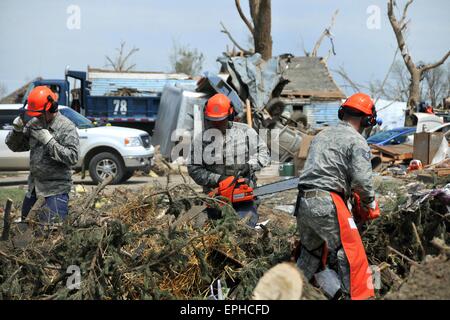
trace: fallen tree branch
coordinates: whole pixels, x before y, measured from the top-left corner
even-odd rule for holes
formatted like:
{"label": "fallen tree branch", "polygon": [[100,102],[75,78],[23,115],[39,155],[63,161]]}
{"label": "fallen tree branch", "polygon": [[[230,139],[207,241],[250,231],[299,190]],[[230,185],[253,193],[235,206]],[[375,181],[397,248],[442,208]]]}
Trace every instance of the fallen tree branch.
{"label": "fallen tree branch", "polygon": [[60,271],[61,269],[58,267],[53,266],[49,265],[44,265],[38,264],[23,260],[11,255],[9,255],[4,252],[0,250],[0,256],[2,256],[9,260],[12,260],[21,265],[27,265],[35,267],[47,269],[56,270]]}
{"label": "fallen tree branch", "polygon": [[105,187],[111,183],[114,177],[111,175],[110,175],[105,179],[103,180],[101,184],[99,184],[95,190],[87,199],[83,206],[83,211],[92,206],[93,203],[98,195]]}
{"label": "fallen tree branch", "polygon": [[442,239],[438,238],[433,238],[433,239],[431,242],[432,245],[438,249],[439,249],[442,254],[445,254],[450,256],[450,247],[446,245],[444,241]]}
{"label": "fallen tree branch", "polygon": [[414,222],[412,222],[412,226],[415,237],[418,244],[421,252],[422,258],[422,260],[425,256],[426,255],[425,250],[422,243],[420,239],[420,237],[418,233],[417,228]]}
{"label": "fallen tree branch", "polygon": [[93,193],[86,199],[84,203],[74,215],[72,219],[73,222],[77,221],[85,211],[92,207],[92,206],[95,202],[95,200],[100,192],[108,185],[111,183],[114,177],[110,175],[105,179],[103,180],[101,184],[99,184]]}
{"label": "fallen tree branch", "polygon": [[407,261],[411,264],[415,266],[419,266],[420,264],[417,262],[411,259],[405,255],[395,249],[390,246],[387,246],[387,249],[392,252],[396,254],[401,257]]}
{"label": "fallen tree branch", "polygon": [[10,214],[12,206],[12,202],[13,203],[11,199],[7,199],[4,212],[4,218],[3,229],[1,239],[2,241],[6,241],[9,239],[9,235],[11,223]]}

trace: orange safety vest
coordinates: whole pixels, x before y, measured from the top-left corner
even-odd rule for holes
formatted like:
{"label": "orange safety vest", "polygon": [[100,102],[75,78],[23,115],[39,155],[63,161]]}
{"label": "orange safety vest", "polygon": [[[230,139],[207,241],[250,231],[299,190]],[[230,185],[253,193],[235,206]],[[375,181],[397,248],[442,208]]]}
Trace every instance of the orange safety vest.
{"label": "orange safety vest", "polygon": [[364,247],[357,227],[348,208],[343,199],[337,193],[330,192],[331,196],[336,207],[337,215],[339,221],[341,242],[350,266],[350,295],[352,300],[363,300],[371,297],[375,297],[373,286],[372,277]]}

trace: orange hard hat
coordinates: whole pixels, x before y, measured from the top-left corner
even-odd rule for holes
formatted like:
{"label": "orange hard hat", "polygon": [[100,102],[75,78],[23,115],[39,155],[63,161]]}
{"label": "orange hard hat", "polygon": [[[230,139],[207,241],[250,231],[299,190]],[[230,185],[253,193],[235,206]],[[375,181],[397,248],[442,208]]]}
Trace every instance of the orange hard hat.
{"label": "orange hard hat", "polygon": [[50,110],[52,106],[53,102],[57,102],[57,97],[55,93],[51,89],[46,86],[37,86],[29,93],[27,102],[28,104],[26,111],[27,115],[31,117],[37,117],[41,115],[46,111]]}
{"label": "orange hard hat", "polygon": [[221,121],[227,119],[234,112],[229,98],[223,94],[218,93],[209,99],[205,107],[204,113],[207,120],[214,121]]}
{"label": "orange hard hat", "polygon": [[361,112],[369,116],[374,114],[374,103],[371,98],[367,94],[361,93],[356,93],[349,97],[342,105],[343,108],[348,108],[356,110]]}

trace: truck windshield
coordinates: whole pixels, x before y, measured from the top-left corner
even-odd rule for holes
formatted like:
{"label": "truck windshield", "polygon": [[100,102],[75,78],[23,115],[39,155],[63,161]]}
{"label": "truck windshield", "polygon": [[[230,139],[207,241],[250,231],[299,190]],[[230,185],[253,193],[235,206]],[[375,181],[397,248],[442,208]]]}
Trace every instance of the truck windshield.
{"label": "truck windshield", "polygon": [[82,129],[93,128],[94,126],[91,121],[75,111],[69,108],[62,108],[58,110],[61,112],[61,113],[75,124],[77,128]]}

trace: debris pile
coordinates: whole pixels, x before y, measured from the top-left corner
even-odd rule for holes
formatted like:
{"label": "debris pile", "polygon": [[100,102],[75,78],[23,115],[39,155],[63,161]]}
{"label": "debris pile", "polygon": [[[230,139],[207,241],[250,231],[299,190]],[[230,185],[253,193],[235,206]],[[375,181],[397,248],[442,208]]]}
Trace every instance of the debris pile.
{"label": "debris pile", "polygon": [[[11,224],[8,241],[0,241],[0,299],[251,299],[259,280],[268,270],[280,263],[292,260],[297,239],[295,219],[289,213],[273,210],[276,199],[265,199],[261,205],[261,220],[269,218],[270,222],[257,230],[248,227],[244,221],[239,221],[231,207],[218,200],[214,200],[196,192],[189,184],[146,187],[136,192],[118,188],[112,198],[101,191],[106,183],[91,192],[76,196],[71,205],[70,220],[57,228],[49,228],[35,222]],[[403,179],[380,176],[376,184],[377,192],[383,214],[380,219],[370,222],[361,232],[370,263],[378,267],[381,287],[377,292],[377,298],[416,298],[410,293],[411,288],[425,286],[428,277],[433,281],[440,281],[449,287],[447,276],[439,276],[448,265],[450,218],[450,185],[438,187]],[[324,299],[323,294],[303,280],[302,299]],[[224,216],[222,220],[209,221],[202,210],[208,205],[220,208]],[[442,290],[428,297],[449,298],[449,290]],[[275,292],[263,292],[260,285],[256,296],[273,296]],[[78,284],[73,273],[80,270]],[[427,297],[424,292],[420,298]]]}
{"label": "debris pile", "polygon": [[[12,225],[10,241],[0,243],[0,299],[203,299],[211,296],[211,285],[221,279],[224,298],[250,299],[255,285],[265,271],[279,262],[289,260],[291,249],[288,240],[290,230],[266,229],[256,232],[242,221],[238,221],[231,207],[225,205],[221,207],[224,219],[202,223],[201,212],[195,204],[220,205],[198,194],[187,185],[183,184],[168,188],[147,188],[135,194],[119,189],[114,197],[105,198],[96,192],[87,196],[77,197],[73,202],[71,219],[56,230],[44,230],[42,225],[32,224],[24,230],[24,224]],[[72,269],[77,267],[81,271],[79,288],[70,287]]]}
{"label": "debris pile", "polygon": [[[370,264],[378,267],[381,284],[379,295],[383,296],[389,292],[392,298],[399,289],[405,291],[402,285],[407,278],[415,276],[410,268],[429,268],[421,264],[426,261],[428,265],[435,263],[432,261],[446,261],[446,257],[437,258],[442,252],[442,248],[446,246],[450,241],[450,184],[442,188],[429,189],[425,184],[416,182],[406,183],[401,180],[392,179],[381,183],[377,186],[382,213],[381,217],[367,225],[361,233]],[[446,290],[440,293],[441,298],[450,298],[450,291]],[[433,278],[432,273],[429,278]],[[449,286],[450,281],[446,281]]]}

